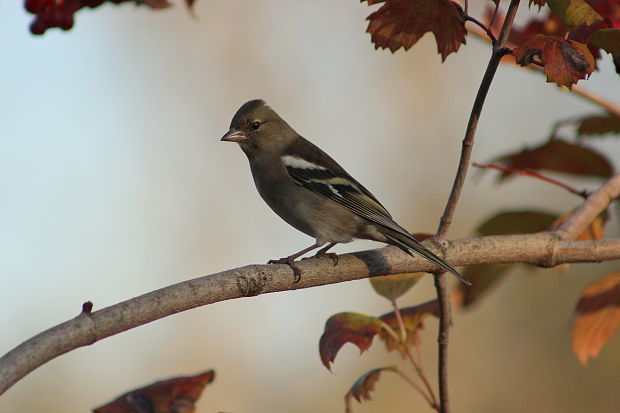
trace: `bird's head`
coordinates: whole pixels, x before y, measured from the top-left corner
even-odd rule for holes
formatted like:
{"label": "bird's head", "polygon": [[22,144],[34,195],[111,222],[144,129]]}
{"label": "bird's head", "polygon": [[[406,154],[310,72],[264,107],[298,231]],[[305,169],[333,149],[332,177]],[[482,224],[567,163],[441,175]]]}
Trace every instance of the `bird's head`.
{"label": "bird's head", "polygon": [[248,157],[259,155],[262,153],[278,153],[285,148],[296,135],[295,131],[272,109],[262,100],[257,99],[246,102],[236,113],[231,122],[229,131],[221,138],[221,141],[237,142]]}

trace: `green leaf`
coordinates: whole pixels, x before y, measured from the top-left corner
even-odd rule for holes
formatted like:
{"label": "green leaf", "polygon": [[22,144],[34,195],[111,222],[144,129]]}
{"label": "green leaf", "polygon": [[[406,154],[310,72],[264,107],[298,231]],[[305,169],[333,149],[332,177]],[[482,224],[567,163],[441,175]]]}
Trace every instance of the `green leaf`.
{"label": "green leaf", "polygon": [[572,28],[580,26],[588,26],[593,24],[602,20],[602,18],[588,3],[583,0],[547,0],[547,3],[554,14],[568,26]]}
{"label": "green leaf", "polygon": [[415,273],[406,273],[384,276],[376,276],[368,278],[374,290],[380,295],[391,301],[394,301],[398,298],[403,295],[418,282],[425,273],[421,272]]}

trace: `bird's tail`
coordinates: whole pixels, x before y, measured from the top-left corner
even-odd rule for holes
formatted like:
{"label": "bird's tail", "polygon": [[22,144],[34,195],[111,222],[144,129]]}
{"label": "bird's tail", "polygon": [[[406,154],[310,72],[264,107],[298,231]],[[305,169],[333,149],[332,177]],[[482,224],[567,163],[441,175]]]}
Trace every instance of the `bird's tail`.
{"label": "bird's tail", "polygon": [[412,255],[410,251],[412,250],[438,266],[444,270],[449,272],[456,276],[460,280],[466,284],[471,286],[471,282],[442,259],[427,249],[417,241],[414,237],[404,233],[393,231],[384,233],[388,240],[388,243],[398,247],[410,255]]}

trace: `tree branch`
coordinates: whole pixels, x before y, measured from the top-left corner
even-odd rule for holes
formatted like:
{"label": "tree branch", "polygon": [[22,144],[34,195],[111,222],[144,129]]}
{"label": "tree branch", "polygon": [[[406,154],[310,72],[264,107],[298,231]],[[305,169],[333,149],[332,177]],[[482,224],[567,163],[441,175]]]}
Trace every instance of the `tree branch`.
{"label": "tree branch", "polygon": [[[493,43],[492,53],[478,91],[472,108],[462,144],[461,154],[452,188],[438,227],[436,238],[442,239],[445,235],[451,222],[464,184],[470,161],[477,127],[488,92],[498,67],[507,50],[505,49],[520,0],[511,0],[497,42],[489,29],[490,37]],[[447,367],[449,332],[451,321],[449,292],[447,291],[445,273],[437,273],[435,281],[435,285],[439,301],[440,315],[438,338],[438,377],[440,408],[440,413],[450,413],[449,400]]]}
{"label": "tree branch", "polygon": [[587,202],[585,202],[555,231],[557,236],[561,239],[566,240],[571,240],[576,238],[599,214],[605,210],[614,199],[618,198],[620,191],[620,173],[610,179],[587,198]]}
{"label": "tree branch", "polygon": [[[387,247],[340,256],[338,265],[334,267],[331,259],[318,259],[304,260],[298,264],[304,273],[299,283],[294,283],[290,269],[284,265],[251,265],[197,278],[166,287],[91,313],[84,313],[37,335],[21,344],[0,359],[0,395],[33,370],[47,362],[74,349],[92,344],[105,338],[176,313],[217,302],[275,292],[286,291],[366,278],[372,276],[395,274],[407,272],[435,271],[434,265],[422,258],[408,256],[396,248]],[[605,241],[562,241],[550,231],[536,234],[480,237],[445,242],[445,258],[455,266],[489,263],[523,263],[547,267],[565,263],[606,261],[620,258],[620,239]],[[426,247],[432,247],[433,243],[427,242]]]}

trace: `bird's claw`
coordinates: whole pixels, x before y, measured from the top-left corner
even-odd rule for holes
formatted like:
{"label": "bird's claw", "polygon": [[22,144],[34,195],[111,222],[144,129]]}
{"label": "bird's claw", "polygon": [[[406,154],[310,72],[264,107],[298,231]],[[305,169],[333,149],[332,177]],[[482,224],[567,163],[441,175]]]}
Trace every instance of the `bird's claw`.
{"label": "bird's claw", "polygon": [[267,264],[285,264],[289,266],[293,271],[294,275],[294,283],[298,283],[300,281],[302,272],[301,270],[292,257],[286,257],[282,258],[273,260],[269,260]]}
{"label": "bird's claw", "polygon": [[335,253],[317,252],[314,256],[302,258],[302,260],[317,258],[330,258],[333,262],[335,267],[338,263],[339,257],[337,253]]}

